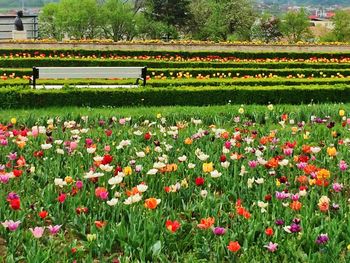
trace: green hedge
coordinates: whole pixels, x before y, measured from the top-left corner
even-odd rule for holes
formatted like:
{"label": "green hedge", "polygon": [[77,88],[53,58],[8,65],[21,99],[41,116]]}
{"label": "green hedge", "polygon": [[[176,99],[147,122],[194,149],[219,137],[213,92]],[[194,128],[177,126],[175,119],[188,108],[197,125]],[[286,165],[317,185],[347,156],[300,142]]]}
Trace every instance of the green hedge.
{"label": "green hedge", "polygon": [[[338,73],[344,76],[350,76],[350,69],[344,70],[346,69],[264,69],[256,68],[258,69],[243,68],[227,69],[205,68],[195,68],[173,69],[163,69],[165,68],[153,69],[148,69],[148,74],[150,76],[163,74],[164,76],[171,77],[175,77],[179,73],[185,74],[189,74],[195,77],[199,75],[206,76],[208,75],[212,77],[223,75],[234,77],[240,76],[240,77],[248,75],[251,76],[259,75],[259,74],[267,76],[271,74],[276,75],[280,77],[286,77],[290,75],[295,76],[298,74],[302,74],[308,77],[312,76],[316,78],[326,75],[327,77],[336,76]],[[15,76],[32,75],[32,69],[0,68],[0,75],[9,75],[15,72]]]}
{"label": "green hedge", "polygon": [[223,63],[219,62],[176,62],[166,61],[144,60],[124,60],[102,59],[89,59],[61,58],[8,58],[4,59],[0,59],[0,68],[31,68],[34,66],[46,66],[44,67],[55,66],[67,67],[74,66],[78,67],[81,66],[99,66],[103,67],[112,66],[118,67],[135,66],[146,66],[150,68],[247,68],[286,69],[298,68],[321,69],[350,69],[350,63],[313,63],[291,62],[268,62],[264,63],[244,62],[227,62]]}
{"label": "green hedge", "polygon": [[254,59],[277,58],[305,59],[314,58],[339,58],[350,57],[350,53],[328,53],[322,52],[318,53],[308,52],[224,52],[202,51],[195,51],[191,52],[185,51],[146,51],[124,50],[92,50],[70,49],[0,49],[0,55],[9,55],[22,54],[24,53],[34,55],[44,54],[47,56],[59,56],[62,54],[66,56],[70,55],[75,56],[75,55],[82,56],[92,56],[94,55],[98,57],[120,56],[180,56],[185,58],[192,57],[219,57],[223,58],[228,57],[233,57],[243,59]]}
{"label": "green hedge", "polygon": [[[245,79],[240,78],[234,79],[228,78],[224,79],[214,78],[201,80],[194,79],[156,80],[151,80],[147,81],[147,86],[151,88],[159,87],[163,88],[164,87],[169,88],[185,86],[197,87],[210,86],[240,86],[244,87],[255,86],[285,86],[308,85],[327,85],[346,84],[350,84],[350,78],[318,78],[310,79],[304,78],[300,79],[296,78],[292,79],[282,78],[265,78],[259,79],[255,78]],[[60,80],[43,80],[39,79],[37,82],[39,86],[44,84],[49,85],[89,85],[87,84],[96,85],[115,85],[134,84],[135,80],[131,79],[123,80],[114,80],[92,79],[82,79]],[[28,86],[29,81],[22,79],[11,79],[4,81],[0,81],[0,87],[23,85],[24,86]]]}
{"label": "green hedge", "polygon": [[276,103],[295,104],[317,102],[350,102],[350,85],[337,85],[332,87],[326,86],[298,86],[288,87],[284,86],[272,87],[251,87],[247,88],[235,87],[203,87],[199,89],[193,87],[171,88],[148,88],[126,89],[77,89],[71,88],[60,90],[33,90],[25,88],[6,88],[0,89],[1,108],[26,108],[56,106],[137,106],[141,105],[150,106],[183,105],[217,105],[230,103],[235,104],[259,104]]}

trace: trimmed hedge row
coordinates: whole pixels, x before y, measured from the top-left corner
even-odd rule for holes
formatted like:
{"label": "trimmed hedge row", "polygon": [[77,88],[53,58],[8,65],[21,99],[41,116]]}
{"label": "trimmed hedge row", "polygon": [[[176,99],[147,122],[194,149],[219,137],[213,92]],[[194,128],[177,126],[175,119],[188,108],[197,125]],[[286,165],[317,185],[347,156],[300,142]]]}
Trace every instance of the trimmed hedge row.
{"label": "trimmed hedge row", "polygon": [[124,50],[97,50],[65,49],[25,49],[0,49],[0,55],[11,55],[27,53],[33,55],[45,54],[46,56],[63,54],[65,55],[92,56],[94,55],[99,57],[103,56],[107,57],[112,56],[180,56],[185,58],[194,57],[208,57],[208,56],[225,58],[226,57],[232,57],[244,59],[254,59],[277,58],[303,59],[316,58],[339,58],[350,57],[350,53],[326,53],[322,52],[318,53],[308,52],[224,52],[202,51],[195,51],[191,52],[185,51],[146,51]]}
{"label": "trimmed hedge row", "polygon": [[138,66],[146,66],[150,68],[255,68],[278,69],[304,68],[319,69],[350,69],[350,63],[316,63],[294,62],[265,62],[260,63],[248,62],[223,62],[225,63],[217,62],[178,62],[166,61],[144,60],[124,60],[102,59],[86,59],[64,58],[7,58],[5,59],[0,59],[0,68],[31,68],[34,66],[40,66],[44,67],[55,66],[67,67],[74,66],[83,66],[87,67],[91,66],[113,66],[117,67]]}
{"label": "trimmed hedge row", "polygon": [[59,90],[32,90],[24,88],[6,88],[0,89],[1,108],[25,108],[57,106],[136,106],[140,105],[147,106],[188,105],[202,106],[203,105],[217,105],[230,103],[235,104],[261,104],[274,103],[295,104],[315,102],[350,102],[350,85],[338,85],[333,87],[325,86],[299,86],[287,87],[283,86],[275,87],[251,87],[247,88],[233,87],[203,87],[199,89],[191,87],[174,88],[118,89],[75,89],[71,88]]}
{"label": "trimmed hedge row", "polygon": [[[282,78],[263,78],[259,79],[255,78],[244,79],[240,78],[235,79],[229,78],[224,79],[216,78],[212,78],[210,79],[205,79],[201,80],[193,79],[157,80],[149,80],[147,83],[149,88],[170,88],[186,86],[197,87],[195,88],[206,86],[240,86],[244,87],[255,86],[273,87],[278,86],[313,85],[327,85],[346,84],[350,84],[350,78],[316,78],[312,79],[302,78],[300,79],[296,78],[292,79]],[[40,80],[36,81],[38,85],[89,85],[123,85],[134,84],[135,80],[130,79],[124,80],[114,80],[92,79],[83,79],[61,80]],[[13,86],[21,85],[22,86],[29,86],[29,81],[22,79],[10,79],[5,81],[0,81],[0,87]]]}
{"label": "trimmed hedge row", "polygon": [[[316,77],[314,78],[323,77],[324,74],[329,77],[333,75],[334,76],[340,74],[344,76],[350,76],[350,69],[308,69],[264,69],[256,68],[258,69],[242,68],[229,69],[201,68],[203,69],[197,68],[171,69],[163,69],[165,68],[154,69],[150,68],[148,71],[148,75],[152,76],[157,75],[161,75],[169,77],[175,77],[179,74],[189,74],[195,77],[199,75],[206,76],[208,75],[212,77],[223,75],[234,77],[238,76],[242,77],[247,75],[251,76],[260,75],[258,74],[267,76],[271,74],[276,75],[280,77],[294,76],[302,74],[308,77]],[[0,68],[0,75],[9,75],[15,73],[15,76],[28,76],[32,75],[32,69]]]}

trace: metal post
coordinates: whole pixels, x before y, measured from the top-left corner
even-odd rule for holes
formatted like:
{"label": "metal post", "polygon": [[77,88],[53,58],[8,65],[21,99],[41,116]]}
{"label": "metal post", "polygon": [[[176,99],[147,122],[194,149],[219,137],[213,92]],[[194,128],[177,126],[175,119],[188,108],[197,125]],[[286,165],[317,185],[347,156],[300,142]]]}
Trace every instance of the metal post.
{"label": "metal post", "polygon": [[147,71],[147,67],[144,67],[142,70],[143,85],[144,87],[146,85]]}
{"label": "metal post", "polygon": [[34,90],[36,87],[36,79],[39,78],[39,69],[34,66],[33,69],[32,79],[32,83]]}

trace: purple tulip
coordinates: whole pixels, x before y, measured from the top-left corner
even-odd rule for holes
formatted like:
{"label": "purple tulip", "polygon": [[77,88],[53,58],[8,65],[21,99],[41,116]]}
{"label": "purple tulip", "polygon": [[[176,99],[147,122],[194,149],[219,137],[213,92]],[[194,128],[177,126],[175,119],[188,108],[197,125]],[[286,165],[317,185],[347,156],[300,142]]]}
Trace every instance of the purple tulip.
{"label": "purple tulip", "polygon": [[320,245],[322,244],[326,244],[327,243],[329,239],[328,234],[320,234],[317,238],[315,242]]}
{"label": "purple tulip", "polygon": [[213,229],[213,233],[216,235],[224,235],[226,231],[226,229],[222,227],[216,227]]}

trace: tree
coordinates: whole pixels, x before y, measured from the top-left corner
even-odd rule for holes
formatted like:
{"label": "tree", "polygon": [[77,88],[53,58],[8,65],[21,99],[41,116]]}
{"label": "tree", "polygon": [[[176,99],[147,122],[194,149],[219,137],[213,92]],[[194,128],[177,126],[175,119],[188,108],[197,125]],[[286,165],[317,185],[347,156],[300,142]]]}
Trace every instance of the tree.
{"label": "tree", "polygon": [[86,38],[91,39],[98,37],[101,32],[100,30],[101,20],[102,18],[99,11],[100,7],[95,0],[62,0],[59,2],[59,6],[57,14],[57,25],[63,29],[69,36],[78,39]]}
{"label": "tree", "polygon": [[56,3],[49,3],[43,7],[39,15],[39,29],[40,27],[39,33],[41,38],[51,38],[61,40],[64,34],[64,33],[57,20],[57,15],[59,7],[60,6]]}
{"label": "tree", "polygon": [[137,34],[139,17],[141,14],[134,11],[134,6],[128,2],[120,0],[106,0],[102,8],[103,12],[103,25],[102,27],[107,38],[111,38],[115,41],[121,40],[123,39],[132,40],[135,36]]}
{"label": "tree", "polygon": [[350,13],[344,10],[341,10],[337,11],[333,19],[334,25],[334,30],[333,28],[332,33],[334,36],[336,41],[343,42],[349,42],[350,40]]}
{"label": "tree", "polygon": [[176,30],[181,31],[186,31],[185,28],[187,26],[190,19],[191,15],[189,7],[190,1],[188,0],[146,0],[146,16],[150,21],[154,21],[159,22],[163,24],[168,28],[167,30],[166,37],[169,38],[172,31]]}
{"label": "tree", "polygon": [[290,11],[286,13],[282,22],[282,31],[286,37],[287,37],[290,42],[294,43],[307,40],[312,37],[312,36],[311,32],[309,28],[310,24],[307,13],[304,9],[302,9],[298,11]]}
{"label": "tree", "polygon": [[281,32],[281,22],[279,18],[272,16],[268,15],[264,15],[260,20],[260,21],[255,24],[253,32],[253,38],[259,39],[260,40],[266,43],[273,42],[277,41],[283,36]]}
{"label": "tree", "polygon": [[253,6],[252,0],[194,0],[190,7],[193,14],[193,20],[191,28],[192,34],[195,37],[200,39],[219,40],[227,40],[230,35],[234,35],[237,39],[246,40],[250,38],[250,30],[255,20],[256,15]]}

